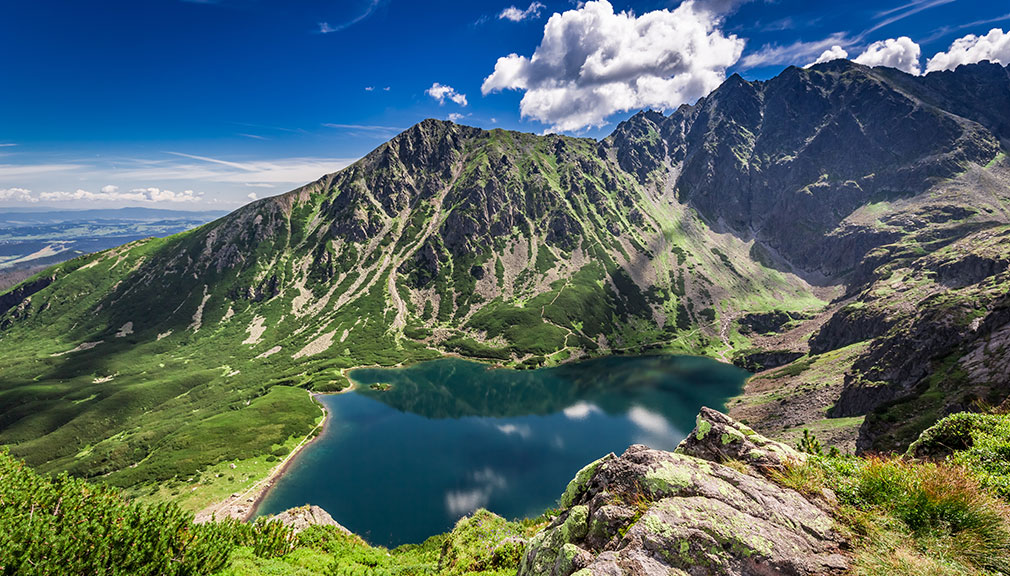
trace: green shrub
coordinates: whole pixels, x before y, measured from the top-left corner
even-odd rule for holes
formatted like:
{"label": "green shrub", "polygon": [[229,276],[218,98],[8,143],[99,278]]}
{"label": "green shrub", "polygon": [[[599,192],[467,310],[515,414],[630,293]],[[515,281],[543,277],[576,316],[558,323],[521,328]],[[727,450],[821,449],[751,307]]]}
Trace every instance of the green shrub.
{"label": "green shrub", "polygon": [[[911,536],[902,546],[917,551],[928,558],[942,558],[955,569],[982,570],[1003,573],[1010,573],[1010,509],[980,486],[970,471],[960,467],[932,464],[918,464],[898,459],[854,459],[855,465],[839,475],[840,467],[828,474],[842,503],[862,512],[875,516],[874,523],[888,527],[886,531]],[[878,554],[880,545],[887,542],[887,535],[876,534],[868,550],[870,554]]]}
{"label": "green shrub", "polygon": [[233,549],[239,545],[250,546],[262,558],[283,554],[292,549],[293,536],[289,528],[277,522],[260,521],[253,525],[234,521],[193,524],[193,516],[172,503],[146,505],[129,502],[115,489],[93,486],[65,474],[53,479],[40,476],[20,461],[0,452],[0,574],[76,574],[201,575],[216,572],[225,566]]}
{"label": "green shrub", "polygon": [[481,508],[468,517],[460,518],[454,529],[445,539],[439,564],[440,573],[449,576],[459,576],[471,573],[506,574],[515,574],[526,542],[518,525]]}
{"label": "green shrub", "polygon": [[981,485],[991,489],[1005,499],[1010,499],[1010,416],[991,414],[959,413],[944,418],[928,429],[908,448],[908,455],[918,458],[942,459],[971,470]]}

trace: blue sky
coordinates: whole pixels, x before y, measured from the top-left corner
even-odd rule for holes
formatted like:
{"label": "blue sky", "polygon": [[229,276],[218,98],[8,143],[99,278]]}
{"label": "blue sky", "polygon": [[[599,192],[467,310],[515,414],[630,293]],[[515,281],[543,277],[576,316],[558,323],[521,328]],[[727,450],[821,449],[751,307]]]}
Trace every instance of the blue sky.
{"label": "blue sky", "polygon": [[104,207],[138,205],[183,209],[232,208],[259,197],[280,193],[352,162],[400,131],[425,118],[452,118],[461,123],[536,132],[552,130],[599,138],[641,107],[669,108],[697,99],[734,71],[751,80],[772,77],[788,65],[807,65],[832,48],[870,65],[892,65],[917,74],[985,57],[1010,64],[1010,1],[918,0],[823,2],[788,0],[696,0],[692,2],[602,2],[540,1],[409,2],[405,0],[143,0],[31,0],[0,5],[0,206]]}

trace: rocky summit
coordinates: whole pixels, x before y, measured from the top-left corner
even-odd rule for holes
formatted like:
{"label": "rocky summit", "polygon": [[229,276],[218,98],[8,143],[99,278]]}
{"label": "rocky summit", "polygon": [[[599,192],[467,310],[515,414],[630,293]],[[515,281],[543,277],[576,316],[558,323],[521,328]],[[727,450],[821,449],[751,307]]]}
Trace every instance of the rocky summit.
{"label": "rocky summit", "polygon": [[668,114],[642,111],[601,140],[478,129],[430,119],[410,128],[349,167],[284,195],[261,200],[195,230],[165,239],[144,240],[60,264],[0,296],[0,442],[43,471],[67,471],[127,487],[192,476],[222,461],[250,459],[294,447],[290,439],[309,433],[320,415],[303,389],[332,392],[348,385],[343,370],[360,365],[392,365],[455,354],[522,368],[554,365],[582,357],[655,350],[708,355],[758,371],[729,413],[762,433],[791,441],[807,427],[844,450],[902,450],[941,416],[981,403],[998,405],[1010,392],[1006,366],[1010,161],[1010,72],[986,62],[920,77],[840,60],[805,69],[789,68],[771,80],[751,83],[735,75],[708,96]]}

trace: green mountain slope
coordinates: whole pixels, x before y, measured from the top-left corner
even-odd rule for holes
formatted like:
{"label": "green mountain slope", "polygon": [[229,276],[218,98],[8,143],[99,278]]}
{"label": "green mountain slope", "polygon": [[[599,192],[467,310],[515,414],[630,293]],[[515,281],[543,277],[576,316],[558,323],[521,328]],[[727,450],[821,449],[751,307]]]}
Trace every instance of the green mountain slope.
{"label": "green mountain slope", "polygon": [[[347,385],[342,370],[358,365],[391,365],[454,353],[519,366],[551,365],[581,356],[659,349],[723,357],[754,347],[795,355],[823,354],[882,335],[862,330],[834,298],[861,298],[892,271],[921,265],[925,276],[943,263],[922,258],[947,245],[981,249],[968,235],[1010,224],[1005,144],[1008,112],[977,104],[983,96],[1010,94],[1007,69],[985,64],[919,79],[839,61],[808,70],[790,69],[769,82],[748,83],[735,76],[706,98],[669,116],[642,112],[603,141],[483,130],[427,119],[354,164],[291,193],[255,202],[216,222],[167,239],[147,240],[61,264],[0,297],[0,442],[43,471],[65,470],[126,487],[174,479],[183,483],[223,462],[285,452],[312,429],[320,414],[304,389],[328,391]],[[799,326],[795,339],[774,342],[751,328],[775,316]],[[899,391],[850,410],[841,402],[836,415],[861,413],[909,395],[919,381],[896,383]],[[856,365],[879,353],[870,345],[865,354],[831,367],[856,382]],[[914,309],[918,291],[885,306],[892,311]],[[820,417],[842,394],[838,389],[810,409]],[[758,427],[770,414],[754,413]]]}

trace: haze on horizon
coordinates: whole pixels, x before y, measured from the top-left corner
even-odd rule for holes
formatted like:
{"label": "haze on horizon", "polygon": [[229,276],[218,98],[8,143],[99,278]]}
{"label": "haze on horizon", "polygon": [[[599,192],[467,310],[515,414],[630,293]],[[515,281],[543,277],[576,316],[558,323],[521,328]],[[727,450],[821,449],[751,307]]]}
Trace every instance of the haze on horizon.
{"label": "haze on horizon", "polygon": [[295,6],[270,0],[180,0],[85,2],[42,0],[8,5],[0,22],[0,76],[6,83],[0,93],[0,208],[108,208],[131,206],[200,210],[235,208],[254,199],[280,193],[344,167],[400,131],[425,118],[436,117],[476,126],[600,137],[641,108],[669,110],[702,97],[735,72],[750,80],[770,78],[786,67],[845,57],[870,66],[890,66],[918,75],[984,59],[1010,65],[1010,9],[979,0],[891,0],[883,3],[861,0],[841,6],[823,2],[742,0],[539,2],[512,4],[506,1],[406,3],[400,0],[306,1]]}

